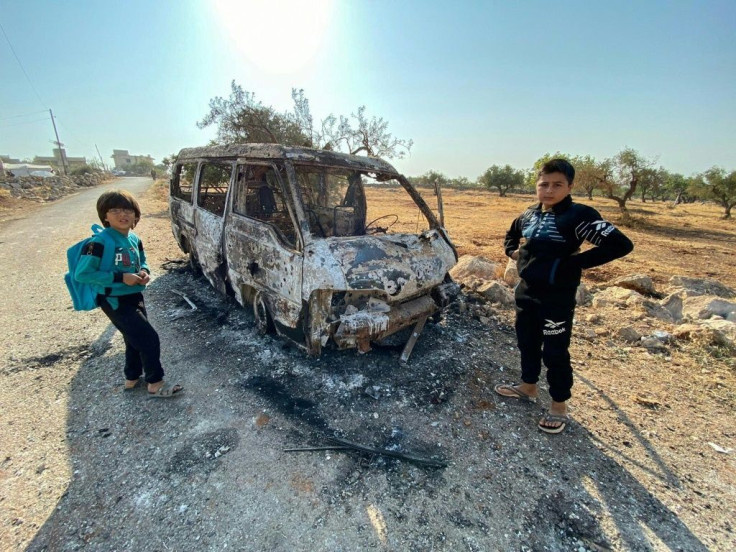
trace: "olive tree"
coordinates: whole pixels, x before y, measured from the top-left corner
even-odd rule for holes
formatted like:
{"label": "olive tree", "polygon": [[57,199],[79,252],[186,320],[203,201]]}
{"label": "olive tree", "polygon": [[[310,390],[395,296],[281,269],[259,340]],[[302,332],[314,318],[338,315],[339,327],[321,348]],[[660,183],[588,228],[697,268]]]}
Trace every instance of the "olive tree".
{"label": "olive tree", "polygon": [[408,179],[416,186],[426,186],[433,187],[437,184],[441,186],[447,185],[451,180],[443,173],[434,170],[430,170],[419,176]]}
{"label": "olive tree", "polygon": [[521,188],[524,184],[525,178],[524,172],[517,170],[507,164],[502,167],[497,165],[490,166],[483,174],[478,177],[478,183],[483,186],[489,189],[497,189],[500,197],[505,197],[508,190]]}
{"label": "olive tree", "polygon": [[309,104],[303,89],[292,89],[293,110],[280,112],[256,99],[255,94],[245,90],[233,80],[229,98],[217,97],[210,100],[208,114],[196,124],[200,128],[217,125],[216,143],[260,142],[309,147],[391,158],[402,158],[412,147],[414,141],[395,137],[388,131],[388,122],[382,118],[366,115],[366,106],[361,106],[348,116],[330,114],[318,123],[314,121]]}
{"label": "olive tree", "polygon": [[605,197],[616,201],[622,214],[624,221],[628,220],[630,216],[626,204],[636,191],[641,179],[645,177],[644,171],[651,168],[652,163],[632,148],[625,148],[612,159],[613,178],[608,177],[600,183]]}
{"label": "olive tree", "polygon": [[713,200],[719,205],[724,208],[724,219],[731,219],[731,210],[736,204],[736,170],[728,173],[722,168],[714,166],[704,172],[695,182],[693,187],[706,197]]}

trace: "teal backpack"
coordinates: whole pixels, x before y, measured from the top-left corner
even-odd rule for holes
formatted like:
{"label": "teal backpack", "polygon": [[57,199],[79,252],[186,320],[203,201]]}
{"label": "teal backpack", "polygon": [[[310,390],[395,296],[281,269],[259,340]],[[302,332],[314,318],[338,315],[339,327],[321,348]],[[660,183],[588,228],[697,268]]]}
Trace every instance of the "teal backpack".
{"label": "teal backpack", "polygon": [[89,242],[96,236],[101,236],[104,242],[104,248],[99,271],[111,271],[114,265],[115,244],[112,239],[104,232],[104,228],[98,224],[94,224],[91,228],[93,235],[84,239],[70,247],[67,251],[68,272],[64,275],[66,285],[71,296],[74,310],[81,311],[94,310],[98,306],[96,300],[98,294],[105,294],[105,290],[100,286],[78,282],[74,277],[77,266]]}

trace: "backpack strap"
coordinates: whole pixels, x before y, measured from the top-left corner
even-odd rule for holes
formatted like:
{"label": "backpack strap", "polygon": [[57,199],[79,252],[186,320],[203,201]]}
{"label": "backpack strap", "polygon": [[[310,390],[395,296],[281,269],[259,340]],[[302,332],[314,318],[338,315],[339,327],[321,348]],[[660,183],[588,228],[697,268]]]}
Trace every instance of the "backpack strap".
{"label": "backpack strap", "polygon": [[[106,229],[97,224],[93,224],[91,229],[95,237],[100,237],[104,243],[103,252],[99,268],[100,271],[112,271],[114,265],[115,247],[115,243],[111,236],[106,231]],[[112,292],[112,288],[104,288],[103,295],[108,296]]]}

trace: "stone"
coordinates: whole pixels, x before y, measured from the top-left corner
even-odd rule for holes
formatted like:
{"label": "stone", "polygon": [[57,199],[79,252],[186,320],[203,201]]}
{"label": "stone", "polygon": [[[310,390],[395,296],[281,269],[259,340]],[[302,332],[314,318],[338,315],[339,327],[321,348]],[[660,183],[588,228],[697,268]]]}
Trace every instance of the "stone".
{"label": "stone", "polygon": [[677,339],[697,342],[701,342],[706,344],[726,347],[732,349],[736,349],[736,324],[723,320],[701,320],[696,322],[683,324],[678,326],[673,330],[673,334]]}
{"label": "stone", "polygon": [[628,343],[636,343],[640,341],[642,337],[640,333],[630,326],[626,326],[616,330],[615,335],[620,339]]}
{"label": "stone", "polygon": [[656,294],[656,292],[653,281],[649,276],[637,274],[620,277],[610,282],[611,285],[633,290],[641,294],[650,296]]}
{"label": "stone", "polygon": [[679,321],[683,318],[682,313],[683,299],[680,293],[673,293],[664,298],[660,303],[660,305],[669,311],[675,321]]}
{"label": "stone", "polygon": [[487,300],[492,302],[499,303],[504,306],[512,306],[515,302],[513,294],[509,288],[497,281],[492,281],[478,288],[477,292]]}
{"label": "stone", "polygon": [[699,296],[684,297],[682,304],[682,317],[693,319],[707,319],[715,315],[725,318],[736,311],[736,302],[727,301],[716,296],[708,295],[703,295]]}
{"label": "stone", "polygon": [[655,337],[651,336],[646,336],[641,339],[641,346],[649,350],[656,351],[660,351],[667,350],[665,346],[660,340]]}
{"label": "stone", "polygon": [[659,303],[648,299],[645,299],[638,304],[648,316],[656,319],[668,322],[674,322],[678,320],[673,316],[671,312]]}
{"label": "stone", "polygon": [[680,276],[672,276],[669,281],[671,292],[679,291],[683,291],[685,296],[711,295],[728,299],[732,298],[736,298],[736,292],[726,286],[715,280],[702,278],[695,278]]}
{"label": "stone", "polygon": [[700,322],[701,326],[721,333],[726,338],[722,343],[732,346],[736,343],[736,323],[724,320],[709,319],[711,320],[704,320]]}
{"label": "stone", "polygon": [[593,296],[592,305],[597,308],[609,306],[624,307],[632,297],[640,297],[643,301],[643,296],[635,291],[615,286],[611,286],[600,291]]}
{"label": "stone", "polygon": [[459,258],[458,262],[450,271],[451,277],[457,282],[464,282],[473,279],[478,279],[488,281],[495,280],[499,269],[499,265],[481,256],[464,255]]}
{"label": "stone", "polygon": [[589,304],[593,297],[591,293],[587,289],[586,285],[582,283],[577,287],[575,299],[577,305],[584,305]]}
{"label": "stone", "polygon": [[509,258],[506,268],[504,272],[503,279],[508,285],[513,287],[518,283],[520,279],[516,262],[513,259]]}

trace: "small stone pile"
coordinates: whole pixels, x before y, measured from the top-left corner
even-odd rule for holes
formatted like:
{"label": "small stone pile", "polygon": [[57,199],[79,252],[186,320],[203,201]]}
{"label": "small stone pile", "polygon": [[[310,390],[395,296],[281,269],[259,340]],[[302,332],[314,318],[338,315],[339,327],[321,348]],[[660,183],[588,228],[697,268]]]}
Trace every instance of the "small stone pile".
{"label": "small stone pile", "polygon": [[0,190],[8,190],[11,196],[38,201],[52,201],[74,192],[80,188],[97,186],[111,177],[103,173],[94,172],[81,175],[44,177],[36,176],[7,176],[0,177]]}

